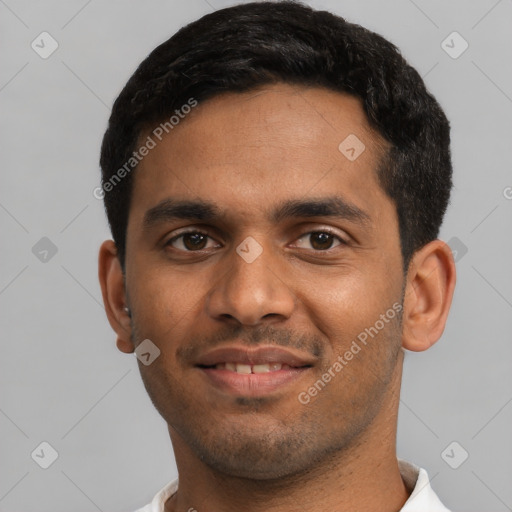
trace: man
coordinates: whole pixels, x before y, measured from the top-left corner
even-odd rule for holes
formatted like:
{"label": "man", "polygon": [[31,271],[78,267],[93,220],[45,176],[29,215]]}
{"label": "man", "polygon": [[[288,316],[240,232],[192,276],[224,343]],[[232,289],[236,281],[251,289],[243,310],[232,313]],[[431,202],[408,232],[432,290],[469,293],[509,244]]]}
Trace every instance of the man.
{"label": "man", "polygon": [[168,425],[180,479],[164,487],[142,511],[316,511],[446,512],[430,485],[426,471],[396,458],[397,416],[404,349],[421,352],[436,342],[443,332],[455,285],[454,261],[449,247],[437,238],[452,187],[448,120],[417,74],[389,42],[359,26],[295,2],[255,2],[216,11],[187,26],[153,51],[141,64],[115,102],[101,151],[102,192],[114,240],[102,243],[99,258],[99,274],[106,311],[122,352],[137,354],[142,379],[152,401]]}

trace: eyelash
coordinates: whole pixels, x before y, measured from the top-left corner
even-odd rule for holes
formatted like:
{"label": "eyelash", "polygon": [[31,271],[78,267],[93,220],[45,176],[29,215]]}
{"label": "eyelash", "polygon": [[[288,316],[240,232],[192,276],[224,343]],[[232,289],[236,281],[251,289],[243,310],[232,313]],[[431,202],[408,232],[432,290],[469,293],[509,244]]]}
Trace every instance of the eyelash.
{"label": "eyelash", "polygon": [[[335,233],[328,229],[321,229],[304,232],[301,236],[296,239],[298,240],[303,238],[308,235],[319,234],[327,234],[338,240],[340,242],[339,245],[322,250],[322,249],[317,250],[315,249],[305,249],[307,250],[311,250],[316,253],[328,253],[332,250],[339,246],[345,245],[345,246],[350,244],[341,237]],[[182,232],[168,240],[164,245],[165,247],[170,246],[174,249],[185,252],[192,253],[196,252],[200,253],[206,249],[200,249],[196,251],[191,250],[177,249],[172,247],[172,243],[186,235],[195,234],[203,235],[209,238],[213,239],[207,232],[195,229],[197,230],[193,230]]]}

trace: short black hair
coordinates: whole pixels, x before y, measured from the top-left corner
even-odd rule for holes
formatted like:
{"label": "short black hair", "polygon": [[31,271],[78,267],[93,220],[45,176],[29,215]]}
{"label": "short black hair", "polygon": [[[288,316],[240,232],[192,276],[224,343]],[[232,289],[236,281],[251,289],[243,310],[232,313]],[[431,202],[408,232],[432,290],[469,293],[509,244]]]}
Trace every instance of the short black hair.
{"label": "short black hair", "polygon": [[246,92],[259,86],[282,82],[293,85],[318,86],[359,97],[370,124],[387,142],[388,148],[376,172],[381,186],[396,206],[404,272],[414,252],[437,237],[449,200],[452,184],[449,123],[439,104],[427,90],[419,73],[408,64],[394,45],[379,35],[329,12],[316,10],[299,2],[289,0],[278,2],[251,2],[215,11],[181,28],[176,34],[153,50],[133,74],[115,101],[101,148],[102,190],[106,212],[121,265],[124,271],[127,227],[133,179],[130,170],[137,168],[134,155],[140,136],[150,127],[169,119],[180,107],[205,100],[225,92]]}

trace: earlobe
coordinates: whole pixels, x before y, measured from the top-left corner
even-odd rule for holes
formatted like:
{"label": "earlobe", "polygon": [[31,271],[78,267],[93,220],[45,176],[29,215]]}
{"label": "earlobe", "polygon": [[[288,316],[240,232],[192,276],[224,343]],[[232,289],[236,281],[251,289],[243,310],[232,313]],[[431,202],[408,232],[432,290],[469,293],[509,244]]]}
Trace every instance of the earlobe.
{"label": "earlobe", "polygon": [[412,257],[408,272],[404,300],[402,343],[403,348],[413,351],[422,351],[427,349],[439,340],[444,330],[452,300],[456,279],[456,272],[454,259],[451,250],[447,244],[440,240],[434,240],[417,251]]}
{"label": "earlobe", "polygon": [[103,241],[99,251],[98,266],[98,273],[105,309],[109,323],[117,335],[117,339],[116,344],[119,350],[126,353],[130,353],[134,352],[134,348],[131,338],[131,316],[130,312],[126,310],[127,306],[124,278],[122,270],[117,254],[117,248],[112,240]]}
{"label": "earlobe", "polygon": [[124,337],[122,338],[118,336],[116,341],[116,345],[118,349],[122,352],[127,353],[133,353],[135,350],[133,343],[125,338]]}

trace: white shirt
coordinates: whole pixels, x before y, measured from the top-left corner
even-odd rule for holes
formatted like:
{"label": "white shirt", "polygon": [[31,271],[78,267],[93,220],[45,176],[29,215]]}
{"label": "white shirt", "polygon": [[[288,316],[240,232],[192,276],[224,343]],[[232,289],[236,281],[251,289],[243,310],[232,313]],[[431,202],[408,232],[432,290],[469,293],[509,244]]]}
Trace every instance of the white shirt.
{"label": "white shirt", "polygon": [[[412,493],[409,498],[400,511],[401,512],[450,512],[441,502],[431,487],[427,472],[425,470],[398,458],[400,472],[408,491]],[[164,512],[164,507],[165,503],[178,489],[178,480],[174,480],[166,485],[156,494],[151,503],[140,509],[134,512]]]}

